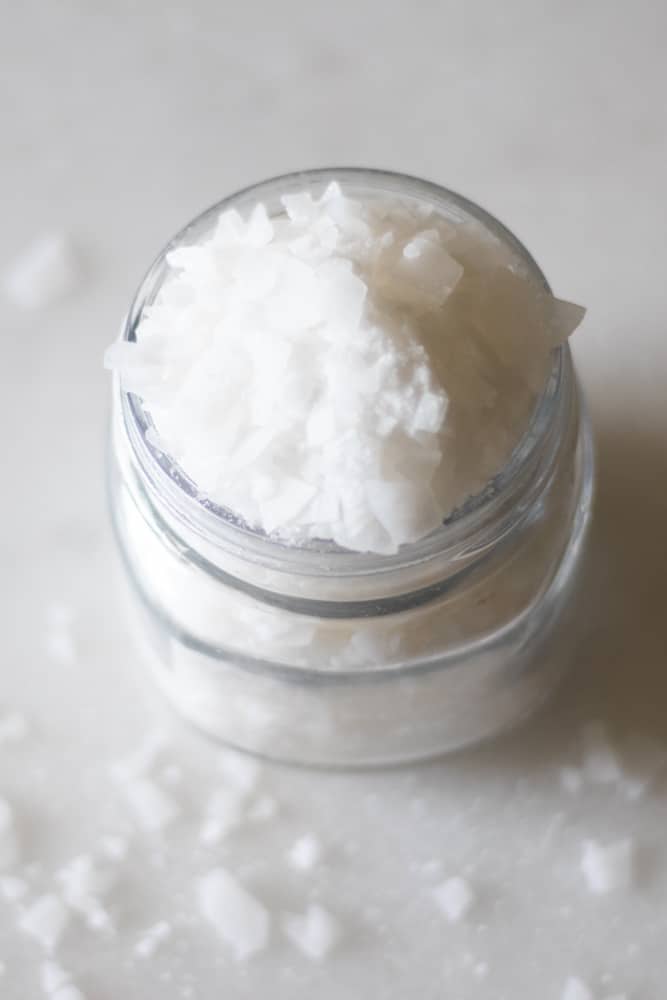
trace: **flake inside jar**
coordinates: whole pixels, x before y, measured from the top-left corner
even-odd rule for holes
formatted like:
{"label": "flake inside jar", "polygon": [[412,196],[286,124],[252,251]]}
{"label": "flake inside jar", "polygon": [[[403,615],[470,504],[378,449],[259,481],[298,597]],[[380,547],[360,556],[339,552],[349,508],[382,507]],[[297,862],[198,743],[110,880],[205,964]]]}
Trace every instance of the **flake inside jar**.
{"label": "flake inside jar", "polygon": [[284,214],[272,216],[259,204],[245,221],[235,209],[222,214],[214,230],[194,246],[178,246],[167,255],[169,273],[152,304],[144,309],[134,341],[113,344],[106,364],[119,372],[123,388],[140,396],[155,425],[150,432],[205,497],[233,512],[251,527],[296,545],[324,539],[353,550],[388,554],[433,532],[455,508],[497,474],[526,430],[537,399],[546,384],[551,349],[563,342],[583,317],[581,308],[555,299],[523,271],[508,249],[479,224],[452,222],[413,199],[386,195],[357,200],[333,183],[318,200],[308,191],[283,197]]}

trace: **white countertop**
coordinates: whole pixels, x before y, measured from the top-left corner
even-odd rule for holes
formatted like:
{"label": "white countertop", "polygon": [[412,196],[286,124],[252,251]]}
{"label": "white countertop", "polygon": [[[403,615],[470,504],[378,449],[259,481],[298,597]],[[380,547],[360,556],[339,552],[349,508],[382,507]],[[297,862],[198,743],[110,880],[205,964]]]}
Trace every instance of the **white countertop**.
{"label": "white countertop", "polygon": [[[16,808],[24,859],[16,873],[28,879],[30,899],[53,888],[53,873],[74,856],[97,850],[102,835],[128,831],[132,843],[109,902],[119,928],[114,938],[97,935],[74,918],[57,953],[88,1000],[213,1000],[251,997],[392,1000],[559,1000],[568,974],[588,980],[598,1000],[622,992],[631,1000],[662,1000],[667,962],[667,783],[664,776],[633,802],[616,784],[587,786],[576,796],[560,786],[559,769],[575,760],[581,721],[604,718],[624,760],[644,735],[667,743],[667,507],[667,377],[665,36],[667,9],[649,0],[634,2],[385,3],[192,3],[25,3],[6,11],[0,39],[3,189],[0,237],[0,272],[45,229],[67,230],[79,249],[85,266],[78,292],[46,310],[28,313],[2,302],[2,645],[0,712],[20,711],[31,725],[26,739],[0,748],[0,791]],[[150,685],[126,628],[105,506],[103,475],[108,386],[100,361],[145,267],[172,232],[207,204],[252,181],[292,168],[336,164],[381,166],[429,177],[478,201],[507,223],[534,253],[558,294],[590,308],[573,348],[594,418],[599,455],[599,488],[594,537],[600,585],[590,595],[592,632],[571,680],[550,710],[522,731],[492,746],[421,767],[340,776],[264,766],[257,791],[279,802],[278,816],[263,825],[245,825],[217,849],[197,845],[203,803],[217,781],[217,748],[171,719]],[[164,762],[181,766],[180,820],[161,839],[136,832],[108,771],[160,725],[170,731]],[[235,870],[272,911],[276,927],[268,950],[238,965],[197,914],[195,878],[220,862]],[[0,898],[0,997],[12,1000],[39,998],[40,947],[17,928],[22,906]],[[606,897],[591,896],[578,867],[584,840],[606,843],[626,837],[637,845],[637,872],[631,889]],[[301,910],[316,897],[342,922],[343,936],[336,952],[319,965],[300,956],[278,930],[281,912]],[[479,897],[467,920],[450,926],[436,910],[429,890],[450,874],[467,876]],[[284,861],[290,844],[306,830],[317,834],[326,853],[313,875],[297,874]],[[48,616],[54,603],[73,609],[74,655],[49,648]],[[173,923],[173,936],[151,960],[134,959],[133,948],[145,929],[163,918]]]}

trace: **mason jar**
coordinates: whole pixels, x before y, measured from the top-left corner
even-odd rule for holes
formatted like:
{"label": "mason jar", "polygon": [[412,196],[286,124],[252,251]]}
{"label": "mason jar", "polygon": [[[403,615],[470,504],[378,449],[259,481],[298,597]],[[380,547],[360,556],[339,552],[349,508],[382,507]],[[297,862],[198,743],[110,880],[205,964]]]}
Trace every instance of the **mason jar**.
{"label": "mason jar", "polygon": [[[571,663],[581,631],[578,596],[582,578],[594,478],[592,438],[567,343],[552,352],[549,373],[524,434],[505,465],[485,488],[458,508],[434,533],[387,556],[352,552],[323,541],[293,546],[249,528],[235,514],[212,503],[164,452],[141,400],[114,381],[109,462],[109,486],[113,525],[155,681],[178,712],[208,734],[231,745],[272,758],[304,764],[346,766],[375,765],[428,757],[489,738],[521,721],[541,705]],[[515,254],[528,274],[548,291],[544,275],[519,241],[487,212],[454,193],[421,180],[378,171],[341,169],[303,172],[273,179],[242,191],[212,207],[179,233],[158,257],[141,285],[122,329],[122,338],[134,340],[144,309],[153,302],[167,273],[166,254],[176,246],[195,243],[210,234],[221,211],[233,207],[243,212],[262,200],[271,214],[281,215],[280,195],[307,189],[318,195],[333,178],[352,196],[397,195],[421,200],[452,221],[478,223]]]}

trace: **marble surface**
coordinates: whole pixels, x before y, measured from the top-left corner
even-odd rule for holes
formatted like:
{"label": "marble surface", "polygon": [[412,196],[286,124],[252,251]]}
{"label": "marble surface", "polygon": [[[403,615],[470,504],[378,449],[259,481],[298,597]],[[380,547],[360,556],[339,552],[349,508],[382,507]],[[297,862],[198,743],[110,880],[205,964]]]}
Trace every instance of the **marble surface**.
{"label": "marble surface", "polygon": [[[391,1000],[559,1000],[568,974],[586,979],[599,999],[622,992],[631,1000],[660,1000],[665,994],[667,915],[667,782],[662,777],[634,801],[618,783],[587,786],[576,796],[562,788],[559,769],[576,759],[579,725],[604,718],[624,760],[648,737],[667,744],[667,527],[667,359],[665,267],[667,129],[663,43],[667,9],[653,2],[393,2],[285,3],[25,2],[5,10],[0,41],[3,182],[0,272],[45,229],[70,232],[83,262],[80,288],[61,304],[29,314],[2,300],[0,424],[3,480],[0,576],[2,620],[0,711],[24,712],[31,728],[24,741],[0,746],[0,791],[17,809],[29,899],[54,887],[54,872],[74,856],[97,850],[103,835],[127,831],[131,843],[110,902],[118,927],[115,937],[97,935],[73,919],[58,953],[88,1000],[210,1000],[252,997]],[[220,778],[216,748],[171,719],[148,682],[126,628],[106,513],[103,476],[108,386],[100,361],[144,269],[167,237],[202,207],[240,186],[286,169],[340,163],[382,166],[429,177],[470,196],[504,220],[536,255],[558,294],[589,306],[573,348],[594,419],[599,459],[599,488],[593,541],[599,581],[590,594],[591,633],[571,679],[550,710],[522,731],[492,746],[421,767],[343,776],[264,766],[257,790],[280,803],[274,820],[241,829],[217,849],[197,844],[204,802]],[[220,862],[234,869],[271,909],[276,923],[270,947],[249,963],[236,964],[196,911],[195,879]],[[163,763],[171,765],[181,817],[162,839],[136,832],[108,769],[160,726],[169,732]],[[11,1000],[39,997],[40,947],[17,928],[22,904],[0,898],[0,997]],[[637,873],[632,889],[599,899],[588,892],[579,868],[582,842],[625,838],[637,844]],[[310,899],[320,899],[341,920],[343,935],[337,952],[320,965],[300,956],[280,932],[280,913],[302,910]],[[434,907],[431,889],[449,874],[466,874],[479,897],[467,920],[450,926]],[[284,861],[291,842],[304,831],[316,832],[326,852],[314,875],[298,875]],[[132,950],[145,929],[162,918],[171,921],[174,935],[150,960],[136,958]],[[53,638],[53,605],[73,610],[73,649]]]}

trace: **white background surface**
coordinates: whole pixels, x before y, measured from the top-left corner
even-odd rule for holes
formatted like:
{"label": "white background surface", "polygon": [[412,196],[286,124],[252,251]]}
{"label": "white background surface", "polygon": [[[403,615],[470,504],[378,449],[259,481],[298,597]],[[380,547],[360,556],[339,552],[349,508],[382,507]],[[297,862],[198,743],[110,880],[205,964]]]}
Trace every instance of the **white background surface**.
{"label": "white background surface", "polygon": [[[667,376],[665,39],[667,8],[650,0],[638,2],[388,2],[100,3],[27,1],[4,6],[0,35],[1,119],[0,269],[44,229],[68,230],[79,247],[85,272],[77,295],[45,312],[26,314],[1,304],[2,585],[1,703],[29,717],[32,735],[23,745],[0,748],[0,788],[19,812],[31,894],[51,887],[53,870],[75,855],[95,848],[102,834],[132,828],[108,775],[108,764],[133,748],[164,716],[122,621],[105,507],[103,463],[108,384],[100,362],[144,269],[170,234],[206,205],[240,186],[287,169],[340,163],[387,167],[422,175],[459,190],[500,216],[532,250],[558,294],[590,307],[573,349],[594,415],[599,457],[599,492],[595,535],[600,584],[591,595],[591,638],[558,704],[527,729],[491,748],[418,768],[368,775],[325,775],[265,767],[261,787],[281,802],[279,818],[262,828],[245,829],[217,851],[196,846],[203,801],[216,782],[216,748],[175,724],[166,760],[183,764],[182,819],[160,846],[136,833],[114,900],[119,935],[108,942],[73,922],[60,953],[89,1000],[213,1000],[252,997],[391,1000],[558,1000],[567,974],[578,972],[603,996],[626,991],[632,1000],[663,1000],[667,965],[667,792],[664,780],[635,804],[604,786],[573,798],[559,787],[559,767],[574,758],[578,720],[606,717],[620,746],[643,732],[667,739],[667,528]],[[236,870],[277,915],[318,897],[340,917],[346,931],[338,953],[320,967],[297,955],[276,930],[269,950],[240,967],[197,917],[192,879],[221,860]],[[640,859],[635,889],[616,898],[590,897],[577,868],[583,838],[609,839],[635,837]],[[18,908],[0,899],[1,998],[38,998],[39,948],[16,929]],[[445,875],[467,872],[480,897],[469,922],[451,928],[437,913],[428,890]],[[59,664],[46,651],[46,609],[56,600],[75,609],[76,661]],[[326,862],[311,881],[288,870],[286,847],[304,830],[314,830],[326,846]],[[163,917],[175,923],[174,938],[153,961],[134,961],[131,948],[143,929]],[[488,962],[486,979],[473,974],[476,962]],[[439,860],[442,876],[419,868]]]}

